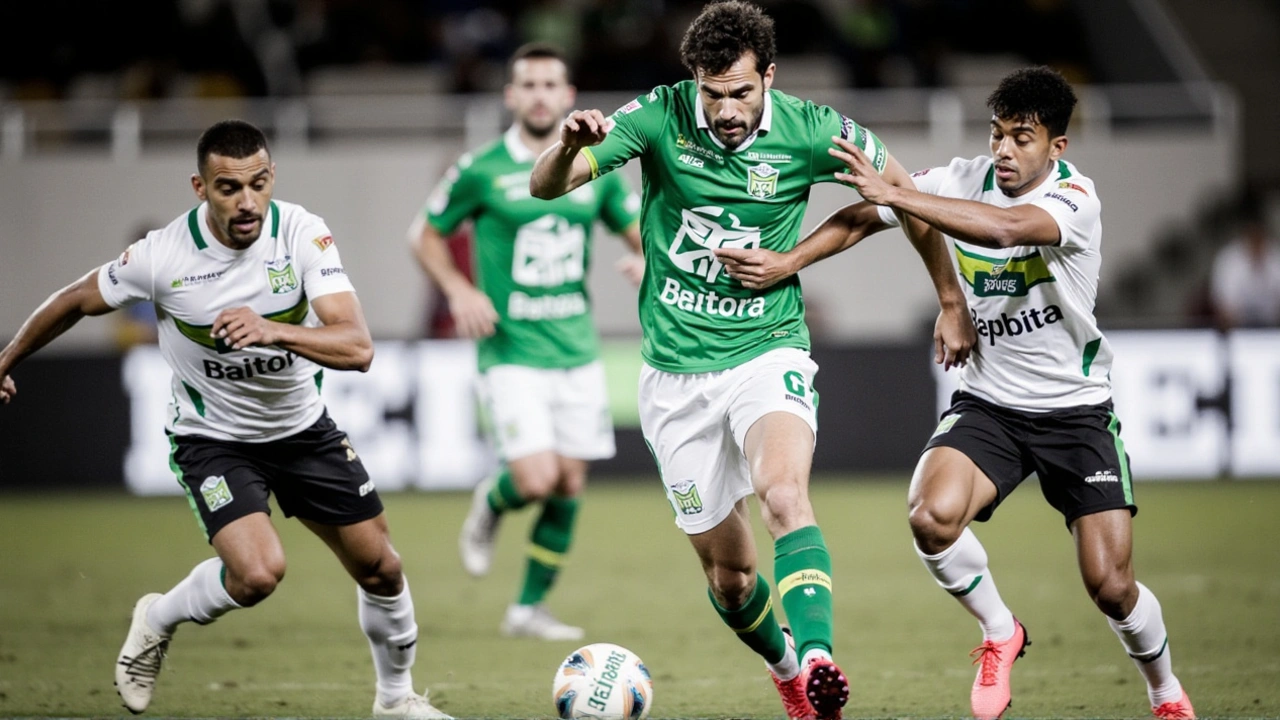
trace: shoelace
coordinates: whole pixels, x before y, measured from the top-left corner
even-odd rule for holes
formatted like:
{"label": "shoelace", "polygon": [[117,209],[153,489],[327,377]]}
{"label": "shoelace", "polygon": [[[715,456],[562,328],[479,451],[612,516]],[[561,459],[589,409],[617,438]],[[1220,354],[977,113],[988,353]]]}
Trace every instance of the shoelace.
{"label": "shoelace", "polygon": [[127,659],[125,671],[134,683],[144,685],[154,682],[165,658],[169,641],[166,639],[146,648],[133,658]]}
{"label": "shoelace", "polygon": [[1164,703],[1155,709],[1152,715],[1165,720],[1180,720],[1184,719],[1189,720],[1194,715],[1186,713],[1179,703],[1180,701]]}
{"label": "shoelace", "polygon": [[986,686],[995,685],[1000,658],[1000,650],[996,644],[991,641],[987,641],[969,653],[971,657],[977,656],[972,664],[981,664],[980,671],[981,675],[980,684]]}

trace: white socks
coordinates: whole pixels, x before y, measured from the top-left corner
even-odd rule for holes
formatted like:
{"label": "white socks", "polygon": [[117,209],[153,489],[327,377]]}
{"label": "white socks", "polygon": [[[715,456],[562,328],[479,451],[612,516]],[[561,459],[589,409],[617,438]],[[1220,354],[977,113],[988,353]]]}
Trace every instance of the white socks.
{"label": "white socks", "polygon": [[790,680],[800,673],[800,667],[798,657],[795,648],[787,642],[785,655],[776,663],[765,662],[770,671],[781,680]]}
{"label": "white socks", "polygon": [[413,691],[411,669],[414,662],[418,629],[414,619],[414,610],[409,588],[406,580],[403,591],[396,597],[384,597],[369,594],[357,586],[359,622],[369,641],[377,678],[377,698],[382,705],[388,707],[399,702]]}
{"label": "white socks", "polygon": [[152,604],[147,613],[147,623],[156,631],[166,636],[172,635],[178,624],[190,621],[199,624],[209,624],[229,611],[241,607],[228,594],[223,584],[222,575],[225,566],[219,558],[215,557],[197,564],[188,576]]}
{"label": "white socks", "polygon": [[1139,594],[1134,608],[1128,617],[1121,621],[1108,618],[1109,623],[1147,683],[1149,697],[1152,707],[1179,700],[1182,693],[1181,685],[1172,672],[1167,633],[1162,617],[1161,607],[1154,594],[1141,583],[1137,583]]}
{"label": "white socks", "polygon": [[916,546],[916,551],[931,574],[942,588],[954,596],[979,621],[985,640],[1002,641],[1012,637],[1015,627],[1013,615],[1003,602],[987,567],[988,558],[984,548],[967,526],[955,543],[937,555],[926,555]]}

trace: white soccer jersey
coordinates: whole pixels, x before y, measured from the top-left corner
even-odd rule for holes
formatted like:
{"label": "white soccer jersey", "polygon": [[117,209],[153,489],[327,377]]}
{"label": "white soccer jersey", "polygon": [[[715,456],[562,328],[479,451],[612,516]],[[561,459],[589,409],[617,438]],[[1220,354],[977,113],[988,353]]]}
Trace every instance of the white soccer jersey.
{"label": "white soccer jersey", "polygon": [[244,251],[231,250],[217,240],[207,226],[208,206],[205,202],[129,247],[117,260],[99,269],[98,286],[108,305],[118,308],[137,302],[153,301],[157,309],[159,347],[173,371],[171,404],[167,427],[172,433],[246,442],[267,442],[294,434],[313,424],[325,410],[320,394],[323,369],[307,359],[278,347],[252,347],[237,351],[210,336],[211,325],[222,310],[246,306],[269,320],[311,327],[321,325],[308,301],[333,293],[354,291],[325,222],[298,205],[272,201],[264,218],[262,235]]}
{"label": "white soccer jersey", "polygon": [[[1101,207],[1094,183],[1062,159],[1041,185],[1017,198],[1008,197],[997,188],[991,157],[956,158],[948,166],[923,170],[913,176],[918,191],[951,198],[977,201],[1004,208],[1031,203],[1047,211],[1057,223],[1062,237],[1057,246],[1019,246],[1006,249],[985,248],[947,237],[954,251],[954,263],[969,304],[979,338],[979,347],[959,373],[959,388],[1002,406],[1031,412],[1106,402],[1111,396],[1109,373],[1113,355],[1093,316],[1101,258]],[[880,207],[881,220],[894,226],[899,223],[890,208]]]}

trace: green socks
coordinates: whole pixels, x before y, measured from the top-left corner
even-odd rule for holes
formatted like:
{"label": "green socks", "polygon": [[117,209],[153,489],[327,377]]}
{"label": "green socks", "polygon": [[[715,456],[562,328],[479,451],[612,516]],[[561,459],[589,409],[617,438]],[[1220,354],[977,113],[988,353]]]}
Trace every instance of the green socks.
{"label": "green socks", "polygon": [[520,495],[514,483],[509,469],[504,465],[501,470],[487,496],[489,507],[495,514],[500,515],[508,510],[517,510],[527,505],[528,501]]}
{"label": "green socks", "polygon": [[720,606],[708,588],[708,596],[714,608],[728,627],[734,631],[745,644],[771,664],[779,663],[786,654],[786,640],[773,611],[770,587],[762,575],[757,574],[755,588],[751,596],[741,608],[733,610],[727,610]]}
{"label": "green socks", "polygon": [[[525,578],[517,602],[522,605],[532,605],[541,603],[554,581],[571,542],[573,528],[578,507],[578,500],[574,498],[551,496],[543,502],[542,510],[532,529]],[[504,471],[503,476],[510,487],[510,474]],[[502,486],[502,477],[495,486],[495,492]]]}
{"label": "green socks", "polygon": [[797,645],[797,653],[802,660],[810,649],[821,649],[831,654],[833,633],[831,581],[831,559],[820,530],[817,526],[806,526],[777,539],[775,543],[775,574],[782,603]]}

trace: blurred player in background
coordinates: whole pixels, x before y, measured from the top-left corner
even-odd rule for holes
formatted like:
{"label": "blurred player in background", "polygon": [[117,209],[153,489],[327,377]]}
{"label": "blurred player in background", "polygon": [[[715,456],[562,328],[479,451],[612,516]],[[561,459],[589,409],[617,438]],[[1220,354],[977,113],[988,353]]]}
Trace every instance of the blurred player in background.
{"label": "blurred player in background", "polygon": [[[559,124],[576,98],[563,54],[552,45],[530,43],[514,52],[504,99],[515,120],[504,136],[461,158],[446,175],[411,228],[408,235],[421,266],[446,296],[458,335],[477,339],[482,392],[502,466],[496,478],[478,484],[458,542],[464,568],[475,577],[489,572],[497,527],[504,513],[535,503],[542,505],[531,535],[524,579],[515,602],[508,607],[499,629],[505,634],[555,640],[581,640],[584,630],[557,620],[543,604],[571,543],[575,520],[590,461],[614,456],[615,446],[604,372],[586,287],[592,227],[598,219],[627,242],[634,253],[624,257],[619,268],[637,284],[643,272],[638,225],[639,200],[621,175],[548,203],[529,195],[529,176],[538,155],[556,141]],[[461,222],[474,219],[475,284],[460,272],[444,240]]]}
{"label": "blurred player in background", "polygon": [[159,310],[159,348],[173,371],[173,398],[166,430],[171,446],[170,462],[202,530],[218,556],[202,562],[170,592],[145,594],[136,604],[127,637],[116,663],[115,682],[126,708],[137,714],[147,709],[172,636],[181,623],[207,624],[232,610],[255,605],[271,595],[286,572],[284,550],[269,517],[272,491],[286,516],[295,516],[331,548],[358,586],[358,617],[370,644],[377,678],[373,714],[420,718],[449,718],[413,691],[411,673],[417,638],[413,604],[398,555],[391,545],[382,503],[355,450],[329,417],[320,394],[324,368],[367,371],[374,351],[361,308],[325,222],[298,205],[272,200],[275,171],[263,133],[254,126],[235,120],[217,123],[202,133],[197,150],[198,172],[191,181],[200,205],[130,246],[121,256],[51,296],[35,311],[0,355],[0,401],[10,402],[17,390],[9,374],[21,361],[81,320],[149,300]]}
{"label": "blurred player in background", "polygon": [[[654,89],[606,117],[598,110],[574,111],[561,127],[560,142],[540,156],[532,177],[532,193],[549,199],[572,193],[638,157],[645,177],[642,228],[647,266],[640,301],[644,361],[640,386],[642,429],[658,464],[678,526],[688,534],[705,570],[711,603],[726,624],[767,663],[789,718],[839,718],[850,693],[847,678],[831,658],[833,630],[831,560],[807,493],[817,422],[817,395],[799,282],[793,278],[761,292],[747,288],[726,274],[722,258],[759,248],[781,252],[794,247],[812,184],[832,181],[841,164],[826,153],[833,135],[848,138],[875,158],[876,169],[896,184],[911,188],[911,179],[874,135],[837,111],[773,91],[775,42],[772,20],[754,4],[733,1],[708,4],[687,30],[681,48],[682,60],[695,79]],[[911,235],[928,267],[944,309],[937,328],[947,362],[962,361],[974,340],[973,327],[941,237],[916,221]],[[774,574],[795,642],[789,642],[773,612],[770,587],[758,570],[746,499],[754,491],[775,546]]]}
{"label": "blurred player in background", "polygon": [[881,180],[866,153],[841,139],[833,153],[849,166],[836,177],[856,185],[867,201],[835,213],[775,269],[734,270],[753,283],[768,284],[898,222],[897,210],[926,221],[949,236],[980,339],[971,362],[960,370],[960,386],[917,465],[909,494],[909,517],[917,552],[936,581],[978,619],[985,640],[973,653],[980,667],[972,687],[971,708],[976,719],[998,718],[1011,704],[1011,666],[1029,644],[1026,631],[1002,600],[987,564],[987,553],[968,525],[988,520],[999,504],[1033,471],[1047,501],[1062,514],[1074,539],[1084,585],[1144,677],[1153,714],[1167,720],[1194,718],[1193,707],[1171,668],[1168,639],[1158,599],[1133,577],[1131,516],[1136,514],[1129,463],[1111,401],[1111,350],[1093,315],[1101,258],[1101,203],[1093,182],[1062,157],[1069,143],[1065,133],[1077,98],[1058,72],[1039,66],[1006,76],[987,102],[991,110],[991,154],[915,173],[916,190],[890,186]]}

